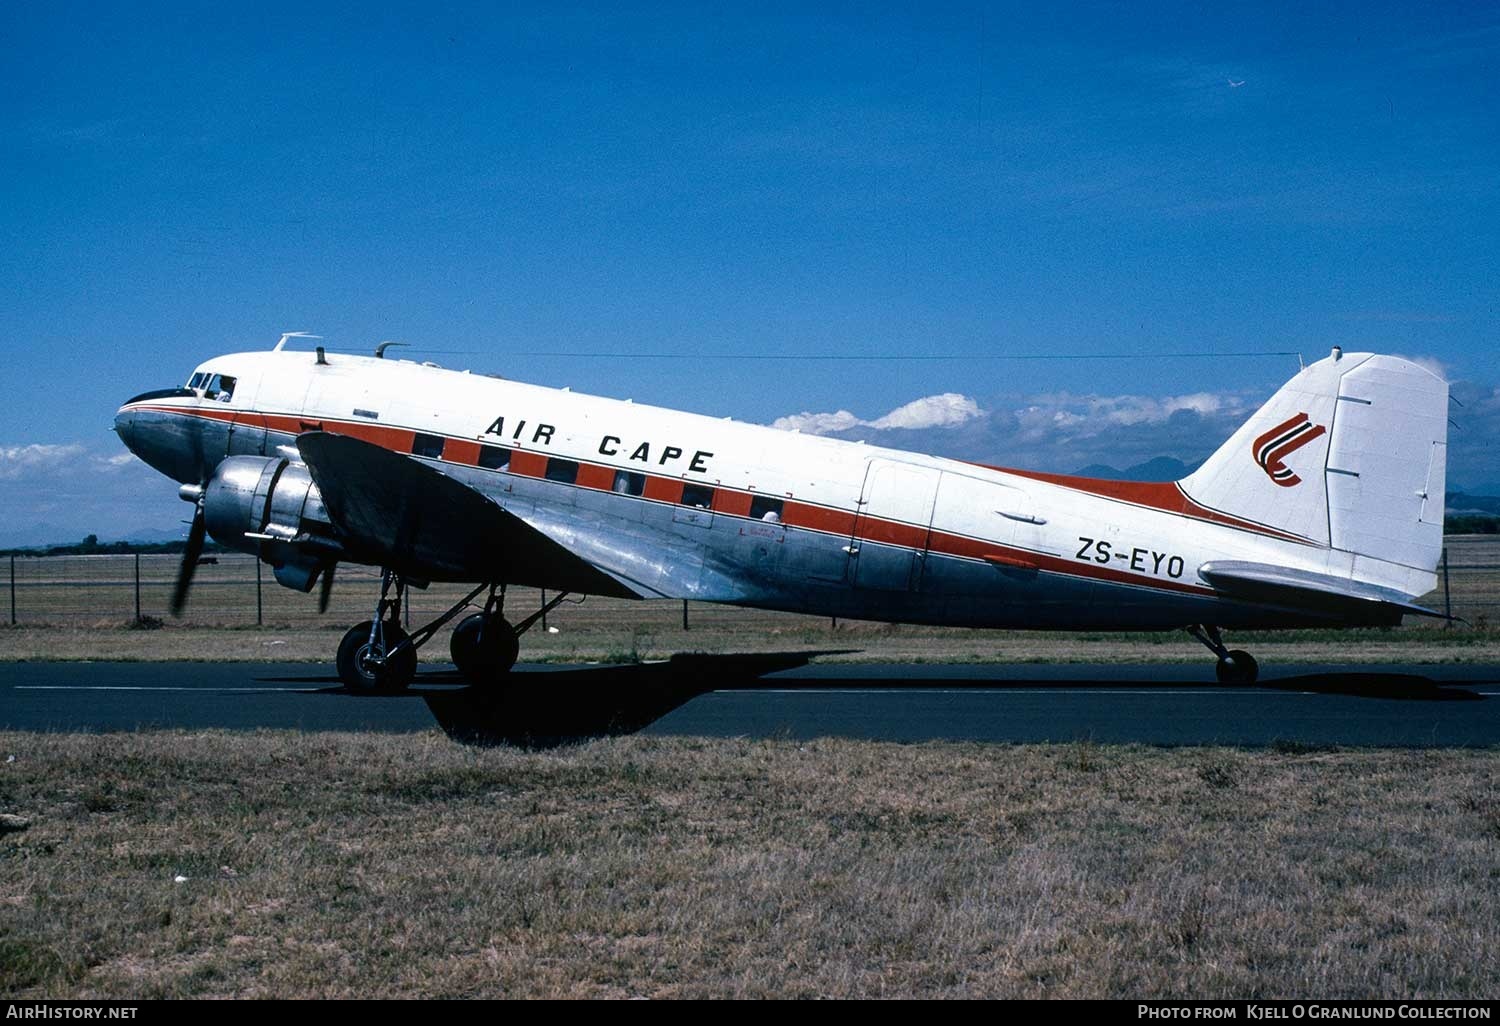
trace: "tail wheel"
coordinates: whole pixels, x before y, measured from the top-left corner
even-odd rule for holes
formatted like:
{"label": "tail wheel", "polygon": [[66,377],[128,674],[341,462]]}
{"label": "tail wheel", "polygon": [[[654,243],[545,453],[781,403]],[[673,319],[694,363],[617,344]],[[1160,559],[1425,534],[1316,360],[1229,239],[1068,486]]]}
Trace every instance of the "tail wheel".
{"label": "tail wheel", "polygon": [[1258,678],[1258,663],[1248,652],[1241,650],[1229,650],[1226,658],[1221,658],[1216,667],[1217,678],[1222,683],[1232,683],[1245,684],[1252,683]]}
{"label": "tail wheel", "polygon": [[513,626],[497,614],[476,613],[464,619],[453,631],[450,650],[454,663],[468,682],[474,685],[488,685],[509,672],[517,660],[519,653],[519,638]]}
{"label": "tail wheel", "polygon": [[[417,664],[417,654],[414,648],[409,646],[379,662],[370,645],[372,621],[365,621],[350,628],[341,641],[337,652],[336,663],[340,679],[351,691],[362,693],[392,692],[405,689],[414,678]],[[408,637],[404,630],[394,623],[388,622],[381,627],[387,654]]]}

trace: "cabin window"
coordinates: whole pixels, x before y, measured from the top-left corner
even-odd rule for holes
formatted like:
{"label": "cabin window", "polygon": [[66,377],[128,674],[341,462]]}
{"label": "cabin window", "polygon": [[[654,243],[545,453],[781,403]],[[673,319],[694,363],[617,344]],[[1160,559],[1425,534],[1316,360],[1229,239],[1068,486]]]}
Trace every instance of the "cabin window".
{"label": "cabin window", "polygon": [[756,495],[752,499],[749,516],[753,519],[774,523],[780,522],[782,518],[784,503],[782,499],[769,496]]}
{"label": "cabin window", "polygon": [[549,458],[544,475],[547,480],[571,484],[576,482],[579,466],[576,461],[558,458]]}
{"label": "cabin window", "polygon": [[615,473],[612,489],[616,493],[633,496],[641,496],[644,491],[646,479],[645,475],[622,470]]}
{"label": "cabin window", "polygon": [[683,489],[681,504],[685,506],[706,509],[711,508],[713,499],[714,488],[696,484],[686,484]]}
{"label": "cabin window", "polygon": [[509,466],[511,453],[509,449],[493,446],[481,446],[478,459],[478,466],[485,469],[494,470],[507,470]]}
{"label": "cabin window", "polygon": [[231,401],[236,382],[234,377],[226,375],[214,374],[208,381],[204,394],[205,398],[227,403]]}
{"label": "cabin window", "polygon": [[421,433],[417,433],[414,438],[411,451],[415,456],[434,459],[440,459],[443,454],[445,439],[441,436]]}

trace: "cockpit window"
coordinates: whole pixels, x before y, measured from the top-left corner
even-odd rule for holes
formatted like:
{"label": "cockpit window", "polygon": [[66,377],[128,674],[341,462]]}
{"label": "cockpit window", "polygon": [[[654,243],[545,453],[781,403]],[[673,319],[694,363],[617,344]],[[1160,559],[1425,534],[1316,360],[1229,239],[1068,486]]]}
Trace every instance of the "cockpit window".
{"label": "cockpit window", "polygon": [[236,381],[234,377],[215,373],[208,381],[204,393],[204,398],[227,403],[231,401]]}
{"label": "cockpit window", "polygon": [[207,372],[195,372],[186,386],[195,390],[201,388],[208,377]]}

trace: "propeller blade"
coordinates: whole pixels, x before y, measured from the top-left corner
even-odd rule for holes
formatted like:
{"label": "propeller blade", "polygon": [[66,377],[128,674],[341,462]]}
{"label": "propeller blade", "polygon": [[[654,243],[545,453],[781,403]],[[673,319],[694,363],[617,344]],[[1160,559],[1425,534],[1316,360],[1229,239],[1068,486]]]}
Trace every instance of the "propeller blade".
{"label": "propeller blade", "polygon": [[194,573],[203,549],[205,533],[205,522],[203,506],[199,504],[195,509],[183,557],[170,602],[170,612],[175,617],[180,617],[183,610]]}
{"label": "propeller blade", "polygon": [[326,613],[329,606],[334,579],[336,563],[331,563],[323,570],[319,595],[318,606],[319,615]]}

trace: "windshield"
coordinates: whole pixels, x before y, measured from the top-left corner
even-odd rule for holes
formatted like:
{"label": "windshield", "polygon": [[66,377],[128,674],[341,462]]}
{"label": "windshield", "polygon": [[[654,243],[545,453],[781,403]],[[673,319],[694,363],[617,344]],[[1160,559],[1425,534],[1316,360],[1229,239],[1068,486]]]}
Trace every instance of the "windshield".
{"label": "windshield", "polygon": [[231,401],[235,387],[236,379],[229,375],[214,374],[209,379],[204,388],[204,398],[227,403]]}

